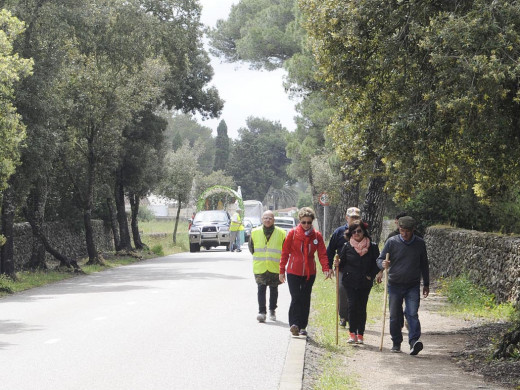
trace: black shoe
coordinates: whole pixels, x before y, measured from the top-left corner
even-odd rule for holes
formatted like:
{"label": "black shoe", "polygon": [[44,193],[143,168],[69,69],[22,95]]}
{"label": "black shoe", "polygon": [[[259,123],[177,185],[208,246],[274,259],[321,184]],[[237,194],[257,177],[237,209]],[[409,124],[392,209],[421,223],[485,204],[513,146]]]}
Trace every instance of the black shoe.
{"label": "black shoe", "polygon": [[301,329],[299,332],[299,335],[302,336],[307,336],[307,331],[305,329]]}
{"label": "black shoe", "polygon": [[394,343],[391,349],[391,352],[396,353],[400,353],[401,351],[401,345],[399,344]]}
{"label": "black shoe", "polygon": [[343,328],[347,327],[346,326],[347,320],[343,318],[341,318],[340,321],[339,326]]}
{"label": "black shoe", "polygon": [[413,345],[410,350],[410,355],[417,355],[423,348],[423,343],[420,341],[416,341]]}

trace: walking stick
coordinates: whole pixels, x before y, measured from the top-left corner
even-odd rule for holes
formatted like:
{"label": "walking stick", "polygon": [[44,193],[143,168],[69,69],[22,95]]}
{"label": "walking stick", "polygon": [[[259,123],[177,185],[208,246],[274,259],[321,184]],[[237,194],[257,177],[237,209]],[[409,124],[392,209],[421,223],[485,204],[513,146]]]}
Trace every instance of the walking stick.
{"label": "walking stick", "polygon": [[[338,345],[338,332],[339,320],[338,316],[339,308],[339,267],[337,266],[335,267],[336,285],[336,345]],[[336,255],[336,260],[340,258]]]}
{"label": "walking stick", "polygon": [[[383,273],[384,293],[383,312],[382,327],[381,334],[379,351],[382,351],[383,345],[384,333],[385,327],[386,309],[387,305],[388,287],[388,270],[389,269],[385,268]],[[386,259],[388,262],[389,258],[389,253],[387,253],[386,255]]]}

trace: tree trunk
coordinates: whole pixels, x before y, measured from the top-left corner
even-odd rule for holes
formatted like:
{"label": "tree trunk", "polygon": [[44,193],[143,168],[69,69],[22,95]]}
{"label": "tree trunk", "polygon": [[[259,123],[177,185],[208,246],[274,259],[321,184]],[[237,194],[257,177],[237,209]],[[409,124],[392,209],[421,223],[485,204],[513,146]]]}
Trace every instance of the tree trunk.
{"label": "tree trunk", "polygon": [[178,226],[181,207],[182,202],[179,199],[178,201],[178,206],[176,216],[174,229],[173,236],[173,243],[176,244],[176,237]]}
{"label": "tree trunk", "polygon": [[46,237],[43,233],[41,226],[38,226],[32,218],[27,218],[31,226],[34,236],[38,238],[38,239],[42,244],[47,252],[49,253],[55,258],[60,261],[60,266],[64,266],[68,268],[74,268],[75,271],[81,271],[81,269],[75,260],[71,259],[57,251],[50,243]]}
{"label": "tree trunk", "polygon": [[493,359],[511,359],[518,355],[518,351],[520,347],[520,323],[517,323],[514,328],[509,331],[502,337],[502,341],[499,343],[498,347],[493,354]]}
{"label": "tree trunk", "polygon": [[346,212],[349,207],[359,207],[360,188],[359,175],[354,175],[351,173],[355,167],[353,163],[347,163],[341,171],[342,185],[340,188],[340,199],[339,204],[335,207],[333,216],[331,219],[331,226],[328,230],[331,234],[334,230],[334,229],[345,224],[345,220]]}
{"label": "tree trunk", "polygon": [[1,220],[2,234],[6,240],[4,245],[0,248],[0,273],[8,276],[13,279],[17,278],[15,274],[14,253],[14,220],[15,208],[14,191],[10,185],[3,193],[2,207]]}
{"label": "tree trunk", "polygon": [[104,264],[104,262],[98,253],[97,248],[95,244],[92,224],[91,215],[91,211],[92,210],[88,209],[84,211],[84,222],[86,243],[87,251],[89,258],[87,265],[91,265]]}
{"label": "tree trunk", "polygon": [[146,245],[142,243],[140,236],[138,224],[138,219],[139,207],[140,197],[134,193],[129,193],[129,199],[131,207],[131,227],[134,244],[135,248],[140,250],[145,249]]}
{"label": "tree trunk", "polygon": [[84,209],[83,211],[86,243],[86,245],[89,258],[87,265],[104,264],[102,257],[98,253],[94,238],[91,216],[93,207],[95,174],[95,158],[91,139],[89,141],[89,152],[88,156],[87,179],[86,195],[84,199]]}
{"label": "tree trunk", "polygon": [[342,170],[343,185],[341,188],[341,192],[342,218],[344,219],[346,215],[346,212],[349,207],[359,207],[360,195],[360,176],[352,173],[354,171],[359,167],[359,163],[355,162],[350,162],[346,164]]}
{"label": "tree trunk", "polygon": [[379,243],[382,230],[382,225],[384,212],[386,201],[386,194],[384,191],[384,187],[386,183],[386,179],[383,175],[383,163],[379,157],[375,162],[371,178],[366,195],[364,204],[362,210],[362,217],[364,221],[368,223],[371,237],[373,242]]}
{"label": "tree trunk", "polygon": [[116,246],[116,250],[121,250],[132,251],[133,249],[131,245],[130,231],[129,230],[127,217],[125,208],[124,193],[124,188],[122,180],[122,170],[119,168],[116,174],[115,195],[115,200],[117,212],[117,218],[119,226],[120,238],[120,244],[118,249]]}
{"label": "tree trunk", "polygon": [[45,180],[41,179],[36,182],[34,187],[31,190],[26,201],[26,207],[24,207],[24,213],[26,220],[30,223],[33,237],[31,258],[23,267],[27,269],[46,269],[48,268],[45,261],[45,247],[40,237],[41,226],[43,225],[46,200],[47,196],[47,188]]}
{"label": "tree trunk", "polygon": [[119,226],[118,225],[117,216],[116,212],[114,208],[113,201],[111,198],[107,197],[107,205],[110,217],[111,229],[113,234],[114,242],[114,246],[117,252],[119,250],[120,246]]}

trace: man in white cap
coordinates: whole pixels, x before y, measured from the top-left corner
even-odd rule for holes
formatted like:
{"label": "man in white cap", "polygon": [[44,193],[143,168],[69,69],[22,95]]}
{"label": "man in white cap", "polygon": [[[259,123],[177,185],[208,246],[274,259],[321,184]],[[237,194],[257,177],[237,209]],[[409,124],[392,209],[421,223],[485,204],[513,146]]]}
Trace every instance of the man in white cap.
{"label": "man in white cap", "polygon": [[[345,236],[345,232],[353,221],[361,219],[361,213],[359,208],[355,207],[351,207],[347,209],[345,218],[347,223],[344,225],[337,228],[333,233],[330,239],[327,249],[327,254],[329,262],[329,269],[333,269],[333,263],[335,255],[340,253],[341,250],[346,241]],[[342,283],[339,283],[339,307],[338,312],[340,319],[340,326],[345,328],[348,320],[348,299],[346,291]],[[342,273],[336,276],[342,280]]]}

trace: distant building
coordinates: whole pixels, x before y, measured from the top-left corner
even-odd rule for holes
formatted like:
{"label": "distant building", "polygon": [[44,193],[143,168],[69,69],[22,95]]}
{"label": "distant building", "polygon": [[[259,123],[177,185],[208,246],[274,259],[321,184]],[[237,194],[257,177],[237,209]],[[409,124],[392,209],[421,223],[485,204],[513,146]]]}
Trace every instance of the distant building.
{"label": "distant building", "polygon": [[298,208],[296,207],[290,207],[288,208],[276,210],[273,212],[278,216],[284,216],[293,217],[297,218]]}

